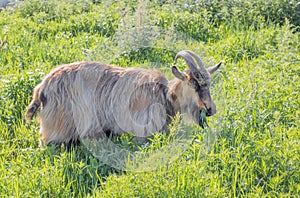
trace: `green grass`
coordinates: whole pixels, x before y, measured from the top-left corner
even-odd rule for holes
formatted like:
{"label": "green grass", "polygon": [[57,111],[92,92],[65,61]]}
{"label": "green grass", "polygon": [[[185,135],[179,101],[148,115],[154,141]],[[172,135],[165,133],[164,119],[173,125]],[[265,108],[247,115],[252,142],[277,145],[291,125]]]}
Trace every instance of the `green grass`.
{"label": "green grass", "polygon": [[[8,197],[296,197],[300,196],[300,50],[299,18],[300,4],[295,1],[237,1],[233,0],[217,1],[145,1],[92,1],[86,0],[46,1],[28,0],[19,4],[15,7],[0,11],[0,40],[5,43],[0,48],[0,196]],[[59,64],[85,60],[93,60],[128,67],[136,66],[160,69],[168,78],[172,78],[170,70],[175,53],[183,49],[189,49],[198,53],[207,65],[212,65],[223,59],[223,65],[213,79],[212,96],[217,106],[217,114],[207,119],[210,127],[203,130],[195,126],[182,127],[176,120],[170,128],[171,135],[155,134],[148,143],[138,143],[129,135],[113,138],[113,142],[120,147],[137,154],[137,161],[127,161],[127,172],[106,165],[103,160],[97,158],[83,145],[68,148],[51,146],[44,148],[39,147],[39,127],[36,121],[27,124],[23,117],[34,87],[43,77],[49,71]],[[192,141],[176,156],[174,145],[178,131],[192,135]],[[166,150],[176,157],[169,163],[155,161],[168,156]]]}

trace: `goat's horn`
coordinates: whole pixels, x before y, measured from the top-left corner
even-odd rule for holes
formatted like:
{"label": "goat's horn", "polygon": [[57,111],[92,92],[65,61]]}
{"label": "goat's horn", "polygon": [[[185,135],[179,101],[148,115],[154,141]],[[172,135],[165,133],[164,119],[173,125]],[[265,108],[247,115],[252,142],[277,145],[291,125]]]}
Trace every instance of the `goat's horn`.
{"label": "goat's horn", "polygon": [[187,52],[196,59],[196,61],[198,64],[200,71],[205,71],[206,73],[206,70],[203,63],[198,55],[193,52],[189,50],[186,50],[186,52]]}
{"label": "goat's horn", "polygon": [[178,58],[181,57],[183,58],[189,67],[191,71],[196,72],[198,71],[196,64],[191,55],[185,50],[178,52],[176,56],[175,55],[175,60],[174,64],[176,64]]}

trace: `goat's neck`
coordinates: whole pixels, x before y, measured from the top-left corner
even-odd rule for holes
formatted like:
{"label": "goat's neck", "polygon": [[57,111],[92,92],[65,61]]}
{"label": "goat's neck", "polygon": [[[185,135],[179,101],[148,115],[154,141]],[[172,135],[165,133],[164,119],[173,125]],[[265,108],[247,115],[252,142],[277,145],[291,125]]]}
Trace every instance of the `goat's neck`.
{"label": "goat's neck", "polygon": [[181,101],[180,98],[182,98],[182,81],[176,78],[168,82],[169,91],[168,93],[169,97],[168,98],[172,105],[175,112],[181,113],[180,102]]}

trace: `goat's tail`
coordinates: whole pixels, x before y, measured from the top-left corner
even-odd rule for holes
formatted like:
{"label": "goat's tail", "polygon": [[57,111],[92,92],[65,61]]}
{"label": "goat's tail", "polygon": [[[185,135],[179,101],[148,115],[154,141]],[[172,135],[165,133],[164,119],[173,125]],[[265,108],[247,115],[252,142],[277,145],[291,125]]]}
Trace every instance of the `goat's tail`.
{"label": "goat's tail", "polygon": [[40,93],[38,92],[40,92],[40,88],[38,88],[34,90],[31,103],[29,105],[27,108],[27,110],[25,116],[27,121],[30,122],[32,119],[34,115],[39,108],[41,104],[41,101],[39,97]]}

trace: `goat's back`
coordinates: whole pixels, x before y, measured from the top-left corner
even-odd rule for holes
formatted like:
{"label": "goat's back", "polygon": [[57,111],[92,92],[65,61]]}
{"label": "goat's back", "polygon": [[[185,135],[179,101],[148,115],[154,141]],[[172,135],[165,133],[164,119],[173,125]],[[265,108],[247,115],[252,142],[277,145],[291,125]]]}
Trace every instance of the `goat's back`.
{"label": "goat's back", "polygon": [[125,68],[115,67],[95,62],[79,62],[74,64],[63,65],[51,71],[36,88],[34,95],[38,95],[42,108],[39,117],[41,128],[40,132],[46,142],[53,142],[57,143],[75,140],[81,137],[103,137],[106,133],[121,134],[125,132],[130,132],[139,137],[147,137],[152,133],[166,127],[169,112],[170,108],[166,97],[168,90],[167,85],[168,81],[159,71],[134,68]]}

